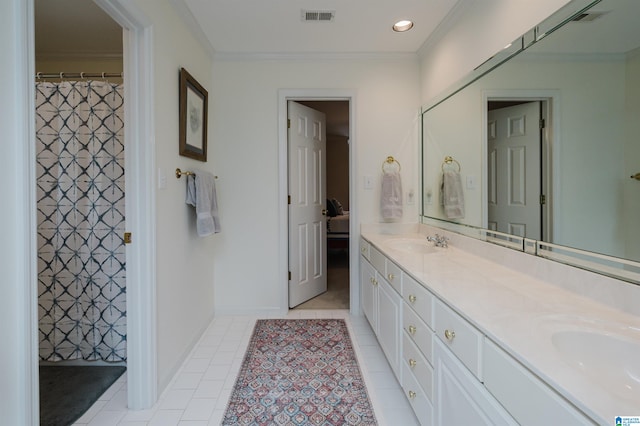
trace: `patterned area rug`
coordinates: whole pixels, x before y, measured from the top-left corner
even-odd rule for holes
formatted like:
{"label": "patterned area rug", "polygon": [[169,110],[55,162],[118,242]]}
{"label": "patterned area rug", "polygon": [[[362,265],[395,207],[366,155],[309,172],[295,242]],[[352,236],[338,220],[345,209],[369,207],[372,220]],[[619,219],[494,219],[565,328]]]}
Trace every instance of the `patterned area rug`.
{"label": "patterned area rug", "polygon": [[358,365],[344,319],[274,319],[270,320],[258,320],[223,420],[223,425],[375,425],[376,421]]}

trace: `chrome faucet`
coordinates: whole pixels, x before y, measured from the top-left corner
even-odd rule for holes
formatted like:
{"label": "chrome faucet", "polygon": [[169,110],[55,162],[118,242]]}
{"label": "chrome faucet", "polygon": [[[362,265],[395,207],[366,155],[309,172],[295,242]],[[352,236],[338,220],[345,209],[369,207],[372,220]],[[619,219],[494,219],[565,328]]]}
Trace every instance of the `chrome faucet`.
{"label": "chrome faucet", "polygon": [[440,236],[439,234],[435,234],[435,236],[427,236],[427,241],[432,242],[433,242],[436,247],[447,248],[448,244],[449,238],[448,238],[444,236]]}

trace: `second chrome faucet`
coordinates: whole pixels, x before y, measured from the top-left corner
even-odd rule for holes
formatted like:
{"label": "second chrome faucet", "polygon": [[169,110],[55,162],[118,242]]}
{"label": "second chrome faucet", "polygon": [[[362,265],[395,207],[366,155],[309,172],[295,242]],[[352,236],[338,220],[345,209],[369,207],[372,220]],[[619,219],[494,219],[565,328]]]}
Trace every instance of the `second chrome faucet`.
{"label": "second chrome faucet", "polygon": [[440,236],[439,234],[435,234],[434,236],[427,236],[427,241],[433,242],[436,247],[448,248],[448,244],[449,238],[448,238],[444,236]]}

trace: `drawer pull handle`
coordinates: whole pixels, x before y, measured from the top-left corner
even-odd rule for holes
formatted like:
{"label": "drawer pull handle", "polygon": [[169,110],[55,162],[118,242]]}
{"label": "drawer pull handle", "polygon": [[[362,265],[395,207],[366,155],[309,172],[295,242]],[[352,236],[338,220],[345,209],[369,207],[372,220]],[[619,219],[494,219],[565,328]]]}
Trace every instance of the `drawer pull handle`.
{"label": "drawer pull handle", "polygon": [[388,274],[388,277],[390,281],[393,281],[395,277],[393,274]]}
{"label": "drawer pull handle", "polygon": [[413,399],[412,400],[416,397],[416,393],[415,392],[410,390],[408,393],[409,399]]}
{"label": "drawer pull handle", "polygon": [[417,300],[416,296],[411,294],[410,296],[409,294],[409,300],[412,304],[413,303]]}
{"label": "drawer pull handle", "polygon": [[449,341],[452,341],[455,337],[455,332],[452,330],[445,329],[444,334],[445,338]]}
{"label": "drawer pull handle", "polygon": [[410,367],[413,368],[416,366],[417,362],[413,359],[409,359],[409,361],[408,362]]}
{"label": "drawer pull handle", "polygon": [[416,331],[416,327],[412,325],[411,324],[408,328],[408,330],[411,335],[415,335]]}

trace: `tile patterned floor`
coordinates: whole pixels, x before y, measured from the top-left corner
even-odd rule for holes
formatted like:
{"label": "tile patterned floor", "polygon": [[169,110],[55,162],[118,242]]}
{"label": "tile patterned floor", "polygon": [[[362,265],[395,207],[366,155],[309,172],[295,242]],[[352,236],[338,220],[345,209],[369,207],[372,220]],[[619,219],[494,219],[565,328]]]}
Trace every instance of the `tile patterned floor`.
{"label": "tile patterned floor", "polygon": [[[126,409],[126,375],[121,378],[73,425],[80,426],[198,426],[219,425],[221,421],[257,317],[241,316],[227,316],[217,318],[212,322],[157,402],[150,410],[133,411]],[[365,318],[350,316],[347,310],[293,310],[288,313],[287,318],[344,318],[349,328],[355,349],[379,425],[395,425],[412,426],[418,423],[377,342]]]}

